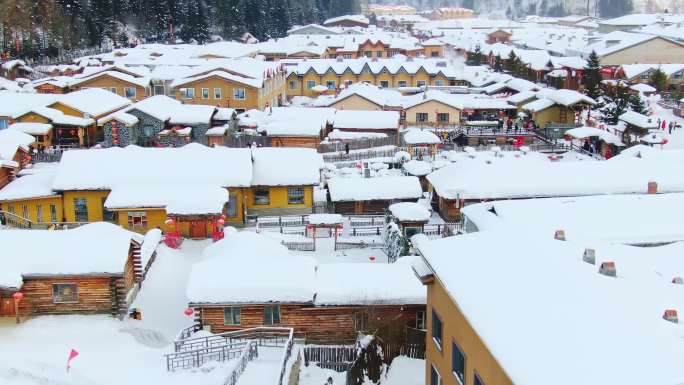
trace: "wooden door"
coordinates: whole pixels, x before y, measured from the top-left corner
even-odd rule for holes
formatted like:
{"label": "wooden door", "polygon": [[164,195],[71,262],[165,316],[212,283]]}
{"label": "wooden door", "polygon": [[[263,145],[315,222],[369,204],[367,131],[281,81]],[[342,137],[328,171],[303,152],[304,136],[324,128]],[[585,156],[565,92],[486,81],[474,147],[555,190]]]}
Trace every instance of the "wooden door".
{"label": "wooden door", "polygon": [[190,238],[207,238],[207,235],[206,222],[202,221],[193,221],[191,222],[190,223]]}
{"label": "wooden door", "polygon": [[363,214],[364,212],[364,202],[362,201],[358,201],[356,202],[355,203],[355,208],[354,213],[357,214]]}
{"label": "wooden door", "polygon": [[0,316],[14,316],[15,314],[15,306],[14,301],[12,298],[8,298],[2,297],[4,298],[0,298]]}

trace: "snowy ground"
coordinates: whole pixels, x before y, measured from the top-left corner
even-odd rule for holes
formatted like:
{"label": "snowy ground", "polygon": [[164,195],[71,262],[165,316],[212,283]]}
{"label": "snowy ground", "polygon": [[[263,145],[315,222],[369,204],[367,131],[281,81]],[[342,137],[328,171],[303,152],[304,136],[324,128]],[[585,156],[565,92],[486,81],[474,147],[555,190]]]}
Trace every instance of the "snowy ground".
{"label": "snowy ground", "polygon": [[[382,385],[424,385],[425,377],[425,361],[420,359],[413,359],[401,356],[395,358],[385,377],[382,380]],[[346,384],[346,376],[344,372],[340,373],[333,370],[325,369],[319,367],[312,363],[309,367],[302,366],[298,385],[322,385],[330,377],[332,377],[334,385]]]}
{"label": "snowy ground", "polygon": [[238,380],[237,385],[269,385],[278,383],[283,355],[283,348],[264,347],[260,347],[258,351],[259,356],[257,360],[250,362],[245,370]]}

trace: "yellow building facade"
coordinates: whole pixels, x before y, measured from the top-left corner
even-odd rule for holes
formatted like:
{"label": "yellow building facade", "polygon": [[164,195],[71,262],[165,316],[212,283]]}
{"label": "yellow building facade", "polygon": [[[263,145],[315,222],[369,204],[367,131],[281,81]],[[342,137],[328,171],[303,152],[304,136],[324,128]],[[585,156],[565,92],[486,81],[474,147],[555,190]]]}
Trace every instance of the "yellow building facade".
{"label": "yellow building facade", "polygon": [[74,86],[74,90],[78,90],[90,88],[101,88],[117,94],[122,97],[125,97],[134,101],[139,101],[149,96],[150,96],[150,87],[144,87],[138,84],[133,83],[105,74],[103,74],[94,76],[89,79],[83,81]]}
{"label": "yellow building facade", "polygon": [[64,222],[63,213],[62,197],[56,194],[55,196],[39,197],[27,199],[0,201],[1,210],[18,216],[22,218],[27,219],[34,223],[44,224],[55,223],[60,223]]}

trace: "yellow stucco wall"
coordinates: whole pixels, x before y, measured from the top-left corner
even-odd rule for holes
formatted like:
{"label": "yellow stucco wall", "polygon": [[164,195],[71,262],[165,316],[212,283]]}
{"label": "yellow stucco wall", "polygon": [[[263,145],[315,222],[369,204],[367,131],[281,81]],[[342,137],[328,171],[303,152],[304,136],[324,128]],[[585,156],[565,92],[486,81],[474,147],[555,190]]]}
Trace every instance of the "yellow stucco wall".
{"label": "yellow stucco wall", "polygon": [[[51,222],[51,205],[55,207],[55,222],[59,223],[63,221],[62,196],[52,196],[50,197],[38,198],[23,200],[2,201],[0,204],[2,206],[2,210],[13,212],[19,216],[38,223],[47,223]],[[42,206],[42,217],[38,219],[38,207]],[[23,208],[25,205],[28,215],[25,217]]]}
{"label": "yellow stucco wall", "polygon": [[268,205],[254,205],[254,191],[258,187],[253,187],[247,190],[245,198],[248,209],[275,209],[298,208],[311,208],[313,204],[313,186],[288,186],[291,187],[304,187],[304,204],[292,204],[288,203],[288,187],[282,186],[284,187],[277,186],[279,187],[263,187],[269,189],[269,195],[270,201]]}
{"label": "yellow stucco wall", "polygon": [[67,191],[63,192],[63,200],[64,222],[76,222],[74,207],[74,200],[77,198],[84,198],[87,200],[88,222],[103,221],[103,203],[110,191],[104,190],[92,191]]}
{"label": "yellow stucco wall", "polygon": [[[261,109],[265,108],[266,104],[273,105],[277,105],[278,95],[286,95],[286,82],[283,76],[267,79],[261,89],[215,76],[177,86],[174,90],[175,97],[179,100],[189,103],[244,109]],[[186,88],[194,88],[194,99],[186,99],[182,97],[180,90]],[[235,99],[235,89],[245,89],[245,100]],[[209,90],[208,98],[203,98],[202,91],[203,87]],[[215,89],[221,89],[221,99],[215,98]]]}
{"label": "yellow stucco wall", "polygon": [[[449,124],[458,124],[460,119],[460,110],[442,103],[435,101],[430,101],[414,106],[406,110],[406,125],[415,124],[437,125],[437,113],[449,113]],[[428,113],[428,121],[425,123],[418,123],[416,117],[418,113]]]}
{"label": "yellow stucco wall", "polygon": [[651,40],[602,57],[600,61],[602,65],[618,65],[638,63],[681,63],[684,56],[684,45],[672,42],[662,38],[656,38]]}
{"label": "yellow stucco wall", "polygon": [[[569,124],[574,122],[575,115],[573,111],[561,106],[555,105],[540,111],[534,112],[532,115],[532,119],[536,122],[539,127],[544,127],[548,123],[554,123]],[[561,112],[564,108],[566,112],[565,119],[561,119]]]}
{"label": "yellow stucco wall", "polygon": [[131,100],[138,101],[144,99],[148,94],[148,88],[142,87],[139,85],[127,82],[121,79],[115,78],[106,74],[104,75],[98,76],[77,85],[77,89],[92,88],[103,88],[111,91],[114,87],[116,90],[116,94],[125,98],[125,88],[136,88],[136,97]]}
{"label": "yellow stucco wall", "polygon": [[[513,385],[513,383],[464,316],[456,304],[444,289],[439,280],[435,278],[435,282],[427,287],[427,321],[428,329],[426,349],[426,384],[430,384],[431,365],[435,366],[441,376],[443,385],[473,385],[475,372],[479,375],[484,384]],[[452,371],[452,343],[456,343],[466,357],[465,368],[465,383],[461,384]],[[440,349],[432,337],[432,313],[433,309],[439,316],[443,324],[442,339],[442,345]]]}
{"label": "yellow stucco wall", "polygon": [[372,102],[357,95],[352,95],[348,97],[335,103],[330,106],[337,109],[352,110],[376,111],[382,110],[382,106],[377,105]]}

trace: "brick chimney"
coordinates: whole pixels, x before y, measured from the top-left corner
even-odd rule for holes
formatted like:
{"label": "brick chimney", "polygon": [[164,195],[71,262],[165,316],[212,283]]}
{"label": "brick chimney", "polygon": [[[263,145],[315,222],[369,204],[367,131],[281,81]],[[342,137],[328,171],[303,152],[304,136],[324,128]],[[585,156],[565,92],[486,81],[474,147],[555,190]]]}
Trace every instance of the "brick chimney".
{"label": "brick chimney", "polygon": [[664,311],[663,318],[664,319],[670,322],[674,323],[678,323],[678,317],[677,310],[672,309],[668,309]]}
{"label": "brick chimney", "polygon": [[595,251],[596,250],[588,248],[584,250],[583,259],[583,261],[590,264],[595,265],[596,262]]}
{"label": "brick chimney", "polygon": [[564,241],[566,240],[565,233],[565,231],[561,229],[555,231],[554,239]]}
{"label": "brick chimney", "polygon": [[616,277],[616,267],[614,262],[603,262],[600,267],[599,272],[600,274],[611,277]]}
{"label": "brick chimney", "polygon": [[647,194],[657,194],[658,192],[658,186],[657,182],[653,181],[649,181],[651,182],[648,182]]}

